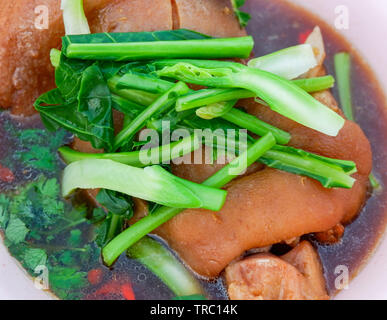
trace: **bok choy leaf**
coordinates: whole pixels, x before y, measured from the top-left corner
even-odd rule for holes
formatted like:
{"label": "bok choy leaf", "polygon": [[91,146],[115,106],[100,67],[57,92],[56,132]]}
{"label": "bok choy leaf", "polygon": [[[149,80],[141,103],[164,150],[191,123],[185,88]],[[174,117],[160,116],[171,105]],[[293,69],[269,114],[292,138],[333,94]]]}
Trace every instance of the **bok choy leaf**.
{"label": "bok choy leaf", "polygon": [[144,169],[133,167],[109,160],[99,159],[88,159],[71,163],[65,168],[63,177],[62,190],[63,197],[69,196],[76,188],[87,189],[94,189],[101,188],[115,191],[156,203],[173,207],[194,208],[206,208],[212,210],[218,210],[223,206],[227,192],[225,191],[207,187],[184,180],[176,177],[167,171],[158,166],[151,166]]}
{"label": "bok choy leaf", "polygon": [[225,88],[243,88],[252,91],[269,105],[271,109],[290,119],[315,130],[331,136],[336,136],[344,125],[345,121],[342,117],[315,99],[310,95],[292,82],[268,72],[253,68],[247,67],[241,64],[230,62],[221,61],[193,60],[175,60],[160,60],[153,62],[153,66],[159,71],[155,71],[159,76],[172,78],[191,83],[200,85]]}

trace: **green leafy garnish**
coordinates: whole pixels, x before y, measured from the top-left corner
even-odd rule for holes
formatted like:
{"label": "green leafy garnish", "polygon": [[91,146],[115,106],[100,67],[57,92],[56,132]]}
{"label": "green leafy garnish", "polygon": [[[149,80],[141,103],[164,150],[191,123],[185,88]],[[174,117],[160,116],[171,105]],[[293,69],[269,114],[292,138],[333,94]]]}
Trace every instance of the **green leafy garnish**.
{"label": "green leafy garnish", "polygon": [[238,20],[240,25],[242,28],[246,27],[248,23],[251,18],[250,14],[247,13],[240,10],[241,7],[245,4],[246,0],[231,0],[234,12]]}

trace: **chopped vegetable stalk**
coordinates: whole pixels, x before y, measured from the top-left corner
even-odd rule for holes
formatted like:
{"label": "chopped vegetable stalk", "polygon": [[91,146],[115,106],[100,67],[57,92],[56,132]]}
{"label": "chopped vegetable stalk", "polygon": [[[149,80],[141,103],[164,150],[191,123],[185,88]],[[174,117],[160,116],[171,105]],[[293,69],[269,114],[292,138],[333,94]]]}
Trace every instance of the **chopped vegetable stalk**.
{"label": "chopped vegetable stalk", "polygon": [[150,165],[156,165],[178,158],[198,149],[200,145],[199,140],[193,135],[176,142],[158,147],[131,152],[111,153],[99,153],[95,154],[78,152],[68,147],[62,147],[58,149],[64,161],[68,164],[78,161],[88,159],[106,159],[122,163],[128,165],[141,168]]}
{"label": "chopped vegetable stalk", "polygon": [[66,167],[64,171],[62,191],[64,197],[70,195],[76,188],[89,189],[94,189],[101,188],[120,192],[132,196],[157,203],[174,207],[196,208],[201,207],[213,210],[219,210],[223,205],[226,195],[226,191],[207,187],[197,184],[191,182],[187,183],[183,182],[176,177],[160,167],[156,166],[147,167],[144,169],[133,167],[109,160],[99,159],[88,159],[75,162]]}
{"label": "chopped vegetable stalk", "polygon": [[88,60],[128,61],[170,58],[189,58],[210,59],[233,58],[248,58],[253,48],[254,44],[253,38],[250,36],[235,38],[213,38],[180,40],[150,41],[145,37],[136,38],[136,33],[111,33],[109,34],[95,34],[87,36],[67,36],[63,38],[63,53],[69,58]]}
{"label": "chopped vegetable stalk", "polygon": [[183,81],[200,85],[227,88],[227,87],[242,88],[252,91],[263,100],[268,103],[272,110],[303,125],[328,135],[335,137],[344,125],[345,121],[342,117],[332,110],[315,99],[306,92],[287,80],[262,70],[247,67],[241,64],[221,61],[189,60],[160,60],[152,63],[158,70],[158,75],[177,79]]}
{"label": "chopped vegetable stalk", "polygon": [[344,114],[349,120],[354,121],[353,109],[352,107],[351,84],[350,72],[351,68],[351,59],[348,53],[343,52],[335,55],[334,58],[335,69],[337,81],[340,100]]}
{"label": "chopped vegetable stalk", "polygon": [[[352,103],[351,84],[351,58],[349,53],[343,52],[335,55],[334,58],[335,70],[337,79],[339,96],[343,111],[346,117],[351,121],[355,121]],[[372,188],[377,189],[381,187],[380,182],[376,178],[372,172],[369,177]]]}
{"label": "chopped vegetable stalk", "polygon": [[185,94],[190,90],[183,82],[178,82],[169,90],[162,95],[140,114],[127,126],[123,128],[121,132],[116,136],[114,143],[114,149],[116,150],[135,135],[144,125],[146,121],[154,115],[163,111],[167,111],[175,102],[178,96]]}
{"label": "chopped vegetable stalk", "polygon": [[125,126],[141,113],[145,108],[145,107],[122,97],[114,94],[112,94],[112,107],[118,111],[122,112],[124,115],[124,125],[122,126]]}
{"label": "chopped vegetable stalk", "polygon": [[128,72],[120,78],[117,84],[117,89],[136,89],[158,94],[163,93],[171,89],[174,85],[174,83],[160,79],[159,78],[150,76],[146,74],[142,74],[130,72]]}
{"label": "chopped vegetable stalk", "polygon": [[[161,207],[151,214],[143,218],[119,235],[104,247],[102,253],[104,261],[108,266],[112,265],[119,256],[122,253],[149,233],[175,216],[180,213],[183,209],[179,208]],[[269,134],[255,143],[255,144],[248,148],[246,152],[242,154],[233,161],[233,163],[225,166],[220,174],[216,174],[216,177],[212,179],[211,177],[202,184],[210,187],[212,182],[218,187],[222,187],[221,182],[230,182],[230,177],[235,178],[238,173],[235,169],[234,165],[238,160],[245,159],[246,166],[239,166],[237,167],[240,173],[244,171],[248,165],[254,162],[272,146],[275,139]]]}
{"label": "chopped vegetable stalk", "polygon": [[201,118],[204,119],[210,120],[215,118],[220,117],[229,112],[236,104],[238,100],[229,100],[231,101],[226,101],[222,102],[214,103],[204,107],[202,107],[196,110],[196,115]]}
{"label": "chopped vegetable stalk", "polygon": [[[253,98],[257,96],[254,92],[243,89],[215,88],[217,89],[204,89],[193,92],[179,98],[176,104],[176,110],[181,111],[225,101],[236,100],[248,98]],[[325,76],[316,78],[292,80],[292,82],[307,92],[315,92],[331,88],[334,84],[334,78],[331,76]]]}
{"label": "chopped vegetable stalk", "polygon": [[354,162],[349,161],[330,159],[309,153],[302,150],[289,147],[277,146],[264,154],[259,160],[262,163],[273,168],[293,173],[295,174],[307,176],[319,181],[325,188],[331,188],[335,187],[346,188],[351,188],[356,180],[349,175],[357,171]]}
{"label": "chopped vegetable stalk", "polygon": [[287,144],[290,140],[291,136],[290,134],[267,123],[261,120],[254,116],[233,107],[231,110],[222,116],[222,118],[240,127],[245,128],[249,131],[260,136],[263,136],[269,132],[272,133],[276,140],[280,144]]}
{"label": "chopped vegetable stalk", "polygon": [[369,178],[371,185],[373,189],[377,189],[381,188],[381,185],[377,178],[373,175],[375,174],[371,174]]}
{"label": "chopped vegetable stalk", "polygon": [[335,80],[332,76],[328,75],[328,76],[317,77],[315,78],[301,79],[293,80],[292,82],[299,87],[307,92],[311,93],[328,89],[332,88],[334,86]]}
{"label": "chopped vegetable stalk", "polygon": [[248,67],[257,68],[277,75],[289,80],[294,79],[305,73],[318,65],[311,45],[307,44],[303,44],[284,49],[258,58],[253,59],[248,62]]}
{"label": "chopped vegetable stalk", "polygon": [[148,107],[150,105],[159,97],[159,95],[148,92],[142,90],[132,89],[118,89],[117,85],[118,85],[120,78],[119,76],[114,76],[107,81],[109,89],[114,94],[137,104]]}
{"label": "chopped vegetable stalk", "polygon": [[[241,160],[245,158],[247,162],[247,166],[245,165],[245,169],[251,165],[267,152],[274,146],[276,142],[273,135],[269,132],[264,136],[256,142],[249,147],[248,150],[243,153],[238,157],[231,161],[229,164],[218,171],[204,182],[203,181],[203,185],[211,186],[219,189],[234,179],[237,175],[230,174],[230,168],[234,168],[237,167]],[[254,155],[254,157],[249,156],[249,153]]]}
{"label": "chopped vegetable stalk", "polygon": [[203,295],[203,290],[198,282],[195,278],[173,254],[165,247],[156,241],[148,237],[144,237],[139,241],[129,248],[127,253],[129,257],[138,260],[163,281],[172,291],[176,296],[180,296]]}
{"label": "chopped vegetable stalk", "polygon": [[59,66],[60,62],[61,55],[61,51],[57,49],[53,48],[50,52],[50,61],[53,67],[56,68]]}
{"label": "chopped vegetable stalk", "polygon": [[66,35],[73,35],[90,34],[90,30],[87,19],[84,12],[83,5],[83,0],[61,0],[61,8],[63,11],[63,17],[65,28]]}

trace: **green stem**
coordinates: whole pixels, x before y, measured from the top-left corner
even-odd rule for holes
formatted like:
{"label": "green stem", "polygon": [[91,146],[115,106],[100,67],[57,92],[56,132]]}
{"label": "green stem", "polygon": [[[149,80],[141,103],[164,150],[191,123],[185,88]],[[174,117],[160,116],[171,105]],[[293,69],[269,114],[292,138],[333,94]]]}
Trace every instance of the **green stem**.
{"label": "green stem", "polygon": [[58,149],[64,161],[68,164],[78,161],[88,159],[108,159],[128,165],[141,168],[150,165],[154,165],[169,162],[169,161],[185,155],[199,148],[199,142],[194,135],[192,135],[181,140],[170,144],[154,148],[141,150],[132,152],[108,153],[95,154],[78,152],[68,147],[62,147]]}
{"label": "green stem", "polygon": [[114,143],[114,150],[116,150],[123,145],[126,141],[130,139],[145,125],[146,121],[154,115],[162,111],[162,110],[166,110],[173,105],[176,100],[178,96],[182,95],[188,92],[189,88],[182,82],[178,82],[169,90],[162,95],[147,108],[131,122],[128,126],[124,127],[120,133],[116,137]]}
{"label": "green stem", "polygon": [[328,76],[317,77],[315,78],[301,79],[294,80],[291,82],[307,92],[311,93],[329,89],[333,87],[335,83],[335,79],[331,75],[326,75]]}
{"label": "green stem", "polygon": [[[180,208],[162,207],[151,214],[145,217],[134,224],[115,238],[103,248],[102,253],[104,261],[108,266],[112,265],[122,252],[126,250],[149,233],[175,216],[184,210]],[[211,186],[213,182],[216,187],[222,187],[221,183],[225,182],[226,183],[236,177],[237,171],[232,169],[235,163],[241,159],[246,159],[246,165],[254,162],[274,144],[275,140],[270,133],[259,140],[244,153],[238,157],[231,163],[224,167],[221,173],[215,175],[215,178],[210,178],[203,182],[203,185]],[[239,166],[240,173],[244,171],[247,167]],[[232,177],[230,180],[230,172],[233,171],[231,175]]]}
{"label": "green stem", "polygon": [[121,226],[122,226],[122,218],[121,216],[116,214],[112,214],[108,232],[106,238],[107,243],[109,241],[115,237],[117,233],[117,229]]}
{"label": "green stem", "polygon": [[260,136],[263,136],[269,132],[272,133],[276,140],[280,144],[287,144],[290,140],[291,137],[290,134],[284,131],[264,122],[256,117],[240,110],[235,108],[233,108],[227,113],[222,116],[222,118],[232,123],[233,123],[242,128],[244,128],[251,132]]}
{"label": "green stem", "polygon": [[351,86],[351,56],[347,53],[344,52],[334,55],[334,61],[337,81],[340,100],[344,114],[349,120],[354,121],[354,117],[352,105]]}
{"label": "green stem", "polygon": [[72,35],[89,34],[90,30],[87,19],[84,12],[83,4],[83,0],[61,0],[61,8],[63,11],[63,17],[66,35]]}
{"label": "green stem", "polygon": [[[176,103],[176,111],[182,111],[225,101],[249,98],[255,98],[257,95],[253,92],[245,89],[225,88],[218,88],[214,89],[205,89],[199,90],[179,98]],[[302,89],[308,92],[315,92],[331,88],[334,84],[335,80],[332,76],[325,76],[314,78],[293,80],[292,83],[293,83]]]}
{"label": "green stem", "polygon": [[119,82],[120,78],[119,76],[114,76],[107,81],[110,91],[114,94],[121,97],[126,99],[139,105],[146,106],[146,107],[153,103],[159,96],[159,95],[148,92],[142,90],[132,89],[118,89],[117,86]]}
{"label": "green stem", "polygon": [[142,74],[130,72],[125,73],[119,80],[117,84],[117,89],[135,89],[158,94],[161,94],[169,90],[174,86],[173,82],[166,81],[155,77],[152,77],[146,74]]}
{"label": "green stem", "polygon": [[[354,112],[352,103],[351,82],[351,57],[349,53],[345,52],[341,52],[334,56],[334,62],[336,75],[337,79],[339,96],[342,107],[343,112],[347,119],[355,122]],[[369,178],[371,185],[375,190],[381,187],[380,182],[378,181],[372,172]]]}
{"label": "green stem", "polygon": [[233,58],[245,58],[249,57],[254,44],[251,36],[236,38],[217,38],[194,40],[160,41],[142,42],[104,43],[76,43],[72,42],[68,43],[63,53],[69,58],[89,60],[132,61],[171,58],[187,58],[210,59]]}
{"label": "green stem", "polygon": [[143,169],[122,164],[111,160],[95,159],[88,159],[72,163],[65,168],[63,176],[62,189],[62,193],[64,197],[69,196],[76,188],[87,189],[94,189],[101,188],[120,192],[135,197],[160,204],[172,207],[185,208],[206,208],[212,210],[218,210],[223,206],[226,196],[226,191],[207,187],[189,182],[180,182],[177,177],[158,166],[150,166]]}
{"label": "green stem", "polygon": [[163,281],[172,291],[176,296],[180,296],[203,295],[203,290],[198,281],[168,249],[156,241],[148,237],[144,237],[139,241],[129,248],[127,253],[129,257],[137,260],[144,265]]}

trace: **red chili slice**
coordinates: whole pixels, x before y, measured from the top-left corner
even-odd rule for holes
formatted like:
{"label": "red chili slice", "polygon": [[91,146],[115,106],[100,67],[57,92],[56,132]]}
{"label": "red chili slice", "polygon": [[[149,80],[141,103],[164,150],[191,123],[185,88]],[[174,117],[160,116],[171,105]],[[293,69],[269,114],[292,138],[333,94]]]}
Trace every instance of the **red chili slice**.
{"label": "red chili slice", "polygon": [[99,284],[102,280],[103,276],[103,271],[100,269],[93,269],[88,272],[88,280],[90,284],[95,285]]}
{"label": "red chili slice", "polygon": [[11,170],[7,168],[0,165],[0,180],[4,182],[10,183],[11,182],[15,179],[14,175]]}
{"label": "red chili slice", "polygon": [[306,30],[305,32],[301,32],[299,35],[298,40],[300,44],[304,44],[309,36],[312,32],[312,30]]}
{"label": "red chili slice", "polygon": [[126,283],[121,286],[121,290],[123,297],[127,300],[135,300],[135,296],[131,285],[130,283]]}

